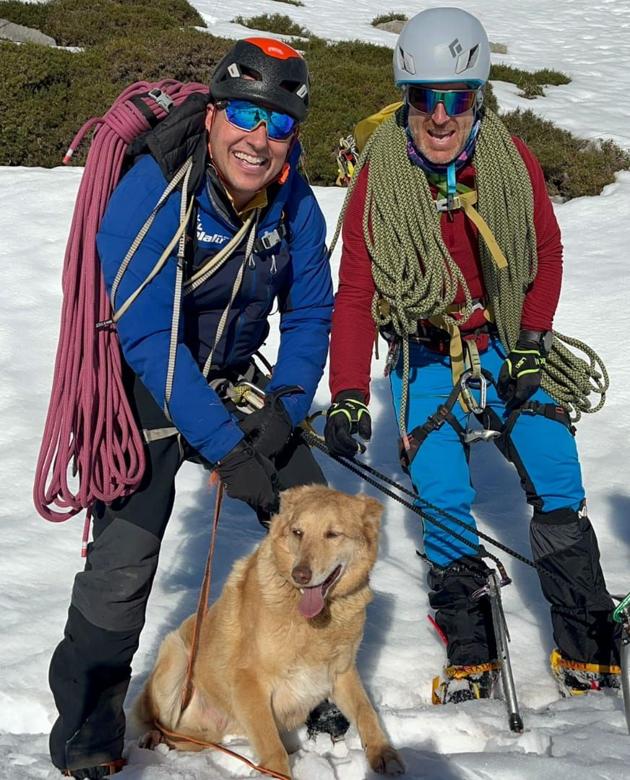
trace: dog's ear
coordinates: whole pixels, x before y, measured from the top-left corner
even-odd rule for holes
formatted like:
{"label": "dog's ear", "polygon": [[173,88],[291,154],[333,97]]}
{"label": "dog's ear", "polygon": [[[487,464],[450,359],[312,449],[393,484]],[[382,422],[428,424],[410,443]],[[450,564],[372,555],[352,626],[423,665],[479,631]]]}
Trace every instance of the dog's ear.
{"label": "dog's ear", "polygon": [[363,505],[362,515],[365,535],[369,543],[373,544],[377,540],[380,527],[381,518],[383,511],[383,505],[375,499],[367,496],[358,496],[357,499],[361,501]]}
{"label": "dog's ear", "polygon": [[272,519],[270,525],[270,532],[275,536],[279,536],[283,534],[287,526],[299,505],[303,502],[305,495],[311,491],[311,487],[307,486],[301,486],[290,488],[280,493],[280,505],[278,513]]}

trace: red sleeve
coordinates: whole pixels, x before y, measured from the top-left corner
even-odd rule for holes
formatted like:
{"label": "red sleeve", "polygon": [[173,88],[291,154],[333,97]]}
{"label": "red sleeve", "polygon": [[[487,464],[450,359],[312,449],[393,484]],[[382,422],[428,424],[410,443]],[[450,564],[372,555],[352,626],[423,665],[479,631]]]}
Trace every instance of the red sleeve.
{"label": "red sleeve", "polygon": [[526,294],[521,321],[522,328],[534,330],[551,330],[559,298],[562,279],[563,250],[560,231],[547,191],[541,166],[536,157],[520,138],[512,138],[527,167],[532,185],[534,201],[534,220],[537,240],[538,262],[537,276]]}
{"label": "red sleeve", "polygon": [[336,295],[332,322],[330,356],[330,390],[333,399],[341,390],[358,389],[369,399],[371,359],[375,333],[375,325],[371,313],[371,304],[375,289],[372,274],[370,257],[363,236],[363,214],[367,188],[368,167],[366,165],[359,175],[344,218],[342,231],[343,247],[340,265],[338,290]]}

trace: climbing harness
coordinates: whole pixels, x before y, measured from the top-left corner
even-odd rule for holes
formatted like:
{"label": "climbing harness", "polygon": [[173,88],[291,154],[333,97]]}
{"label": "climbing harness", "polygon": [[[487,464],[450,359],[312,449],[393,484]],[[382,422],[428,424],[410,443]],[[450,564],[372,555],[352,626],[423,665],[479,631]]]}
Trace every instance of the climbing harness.
{"label": "climbing harness", "polygon": [[[457,384],[453,388],[445,402],[437,407],[436,411],[428,417],[426,421],[401,437],[401,445],[399,455],[402,468],[408,473],[414,458],[429,434],[439,429],[446,423],[451,426],[466,448],[479,441],[489,441],[500,436],[503,432],[485,426],[480,429],[473,429],[468,424],[465,429],[454,415],[452,410],[460,397],[465,394],[466,404],[470,414],[477,416],[482,415],[486,407],[487,390],[488,384],[494,384],[493,376],[487,371],[482,368],[476,377],[470,368],[462,374]],[[479,392],[479,400],[476,400],[473,390]]]}

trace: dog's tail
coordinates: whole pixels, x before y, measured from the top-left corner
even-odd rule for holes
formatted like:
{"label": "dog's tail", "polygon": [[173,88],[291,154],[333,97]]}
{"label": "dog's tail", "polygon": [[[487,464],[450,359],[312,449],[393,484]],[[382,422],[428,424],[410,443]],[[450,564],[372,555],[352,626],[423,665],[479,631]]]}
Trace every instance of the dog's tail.
{"label": "dog's tail", "polygon": [[155,667],[133,709],[133,719],[137,725],[152,729],[157,721],[168,730],[176,730],[181,714],[181,705],[188,664],[188,650],[179,629],[167,635],[161,645]]}

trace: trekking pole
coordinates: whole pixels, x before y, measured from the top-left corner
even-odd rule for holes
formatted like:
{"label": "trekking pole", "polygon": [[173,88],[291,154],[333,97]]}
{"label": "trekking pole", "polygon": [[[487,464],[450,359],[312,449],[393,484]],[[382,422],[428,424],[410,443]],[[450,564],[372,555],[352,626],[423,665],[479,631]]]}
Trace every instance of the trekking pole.
{"label": "trekking pole", "polygon": [[502,603],[501,592],[501,587],[508,584],[512,581],[504,574],[500,580],[496,570],[492,570],[489,574],[486,585],[473,593],[472,598],[477,601],[484,595],[488,596],[491,607],[493,629],[497,651],[497,660],[499,665],[508,715],[508,722],[510,730],[516,733],[522,733],[524,729],[522,718],[520,714],[508,646],[510,639]]}
{"label": "trekking pole", "polygon": [[617,622],[621,624],[622,630],[620,658],[622,690],[626,723],[630,734],[630,592],[620,602],[613,613],[613,619]]}

